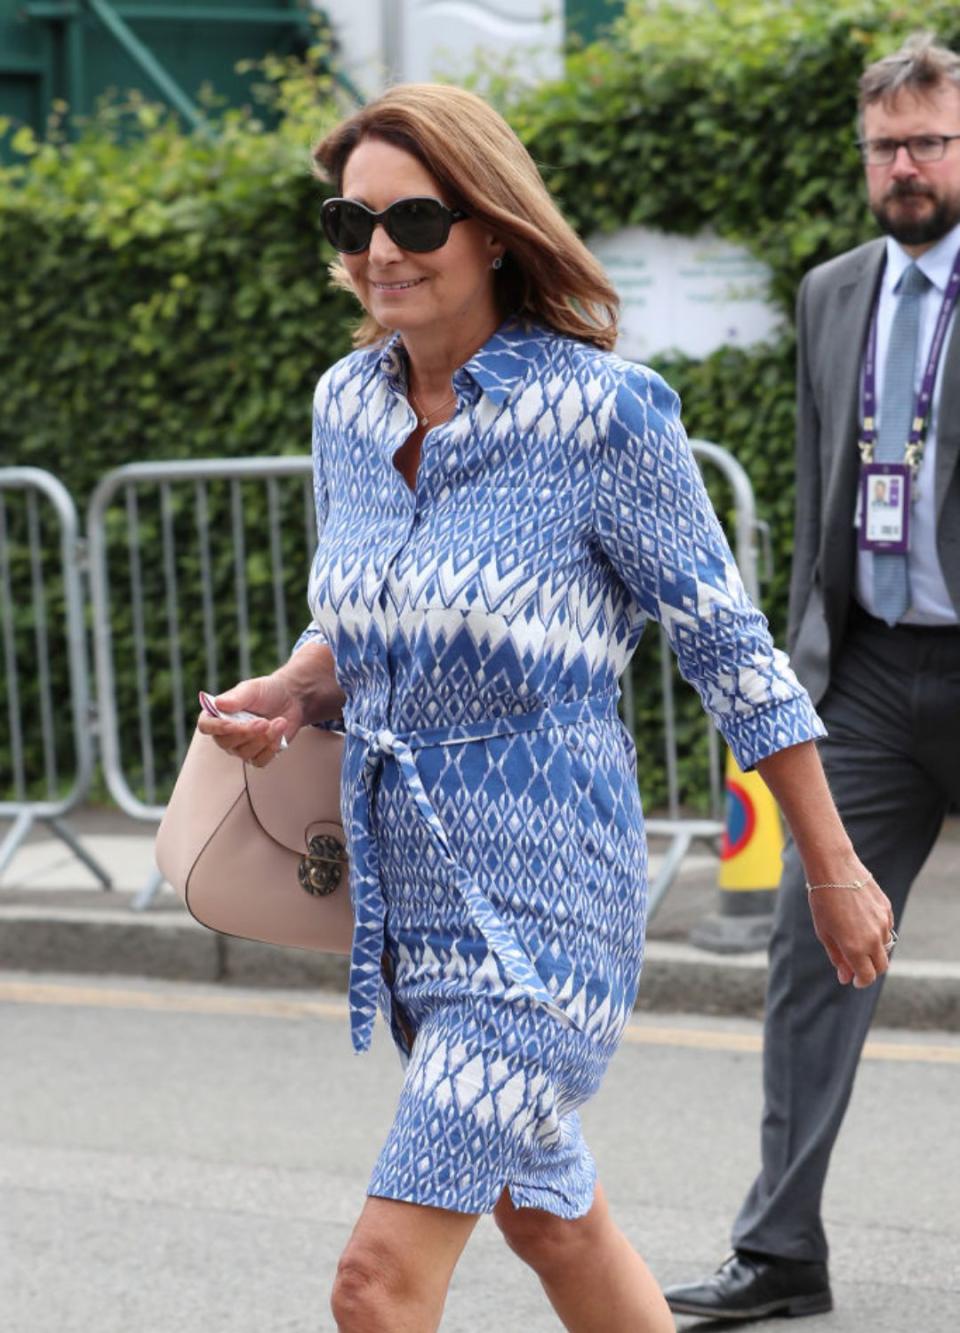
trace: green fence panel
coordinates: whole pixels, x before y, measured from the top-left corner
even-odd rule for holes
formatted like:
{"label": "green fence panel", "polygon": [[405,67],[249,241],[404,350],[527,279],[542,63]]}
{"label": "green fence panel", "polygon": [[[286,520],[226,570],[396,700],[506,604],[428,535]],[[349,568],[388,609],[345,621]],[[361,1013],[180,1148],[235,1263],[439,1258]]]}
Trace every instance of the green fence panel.
{"label": "green fence panel", "polygon": [[250,78],[237,72],[237,63],[304,48],[310,40],[312,9],[301,0],[145,0],[0,0],[0,116],[42,132],[55,100],[65,101],[75,116],[87,114],[105,94],[135,89],[151,100],[167,101],[191,123],[199,117],[198,103],[207,88],[229,106],[250,101]]}

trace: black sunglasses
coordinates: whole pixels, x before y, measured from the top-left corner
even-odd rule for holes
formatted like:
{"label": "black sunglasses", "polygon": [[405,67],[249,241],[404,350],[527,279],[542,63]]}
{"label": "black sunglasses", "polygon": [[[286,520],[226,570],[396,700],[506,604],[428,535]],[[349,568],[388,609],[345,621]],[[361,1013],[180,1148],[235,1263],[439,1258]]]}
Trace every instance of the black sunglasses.
{"label": "black sunglasses", "polygon": [[357,201],[341,198],[327,199],[322,206],[322,224],[329,243],[340,253],[358,254],[369,248],[374,228],[378,223],[383,225],[389,237],[403,250],[422,253],[440,249],[446,242],[452,225],[468,216],[464,211],[449,209],[433,197],[410,197],[397,200],[378,214]]}

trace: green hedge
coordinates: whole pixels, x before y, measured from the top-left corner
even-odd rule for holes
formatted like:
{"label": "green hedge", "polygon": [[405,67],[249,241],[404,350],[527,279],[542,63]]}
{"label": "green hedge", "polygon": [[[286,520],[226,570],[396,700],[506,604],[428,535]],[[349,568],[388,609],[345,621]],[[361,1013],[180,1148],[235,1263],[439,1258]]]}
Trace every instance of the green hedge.
{"label": "green hedge", "polygon": [[[238,113],[226,116],[215,135],[186,137],[173,120],[144,105],[100,119],[79,142],[34,144],[26,130],[14,138],[29,156],[24,168],[0,171],[0,362],[4,367],[4,391],[0,399],[0,455],[53,470],[82,502],[104,469],[138,459],[256,455],[302,451],[308,444],[310,395],[318,373],[349,347],[350,300],[329,286],[324,269],[331,256],[317,224],[318,188],[309,173],[310,140],[339,114],[320,81],[314,114],[292,117],[279,132]],[[124,143],[125,125],[132,116],[140,125],[141,137]]]}
{"label": "green hedge", "polygon": [[[22,166],[0,172],[0,366],[0,459],[44,467],[62,477],[81,504],[105,469],[135,459],[287,453],[306,449],[311,385],[320,371],[347,349],[351,304],[326,282],[327,251],[317,224],[318,191],[307,170],[308,145],[342,110],[319,74],[283,76],[279,66],[271,70],[283,118],[278,130],[236,113],[225,117],[215,137],[187,136],[148,105],[104,115],[78,143],[34,143],[21,131]],[[960,44],[960,13],[954,5],[811,0],[678,6],[632,2],[610,40],[569,57],[565,78],[522,95],[487,83],[533,154],[566,214],[584,234],[639,223],[692,234],[706,225],[745,244],[772,267],[774,298],[791,314],[797,282],[810,266],[875,234],[865,203],[855,143],[855,86],[863,65],[892,49],[915,27],[932,27],[947,43]],[[657,364],[682,395],[688,430],[731,448],[751,476],[761,515],[773,528],[776,573],[764,597],[774,628],[782,635],[791,543],[793,350],[789,333],[779,345],[745,351],[725,349],[699,363],[677,357]],[[642,651],[635,671],[643,755],[660,732],[659,688],[651,655]],[[700,799],[700,755],[693,743],[683,757],[684,796]],[[663,799],[663,772],[653,762],[641,776],[649,804]],[[123,128],[132,115],[139,131],[132,142]],[[693,732],[693,713],[686,711],[681,725]],[[0,793],[6,778],[0,745]],[[136,728],[125,704],[125,727]]]}

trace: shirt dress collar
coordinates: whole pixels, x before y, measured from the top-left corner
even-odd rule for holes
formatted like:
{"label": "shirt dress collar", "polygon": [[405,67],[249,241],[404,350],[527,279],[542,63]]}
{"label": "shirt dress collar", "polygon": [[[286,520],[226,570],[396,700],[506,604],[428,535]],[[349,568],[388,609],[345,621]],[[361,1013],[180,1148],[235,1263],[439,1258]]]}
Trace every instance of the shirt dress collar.
{"label": "shirt dress collar", "polygon": [[[553,334],[543,327],[510,315],[481,348],[453,374],[453,387],[474,400],[483,392],[498,408],[503,406],[516,391],[536,376],[547,356]],[[393,333],[383,346],[379,364],[386,383],[395,394],[405,396],[407,389],[407,358],[400,333]]]}

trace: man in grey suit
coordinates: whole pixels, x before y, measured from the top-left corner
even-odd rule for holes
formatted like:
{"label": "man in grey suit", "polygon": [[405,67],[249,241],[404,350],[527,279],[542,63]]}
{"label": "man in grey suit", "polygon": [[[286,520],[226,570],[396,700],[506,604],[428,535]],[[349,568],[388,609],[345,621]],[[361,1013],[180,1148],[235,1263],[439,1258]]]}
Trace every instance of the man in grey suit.
{"label": "man in grey suit", "polygon": [[[869,205],[886,235],[814,269],[801,284],[798,301],[798,397],[795,541],[788,636],[793,665],[817,704],[830,734],[820,750],[837,805],[859,856],[892,900],[898,926],[906,897],[960,792],[960,338],[954,307],[960,276],[960,57],[921,35],[865,71],[860,83],[860,136]],[[765,1032],[762,1166],[733,1226],[733,1253],[717,1272],[698,1282],[666,1289],[674,1312],[729,1319],[821,1312],[832,1308],[821,1200],[829,1159],[845,1111],[880,988],[839,986],[811,927],[807,896],[862,893],[854,884],[808,886],[793,848],[786,855],[771,946]],[[884,541],[867,541],[867,512],[882,477],[888,518],[891,494],[902,504]]]}

